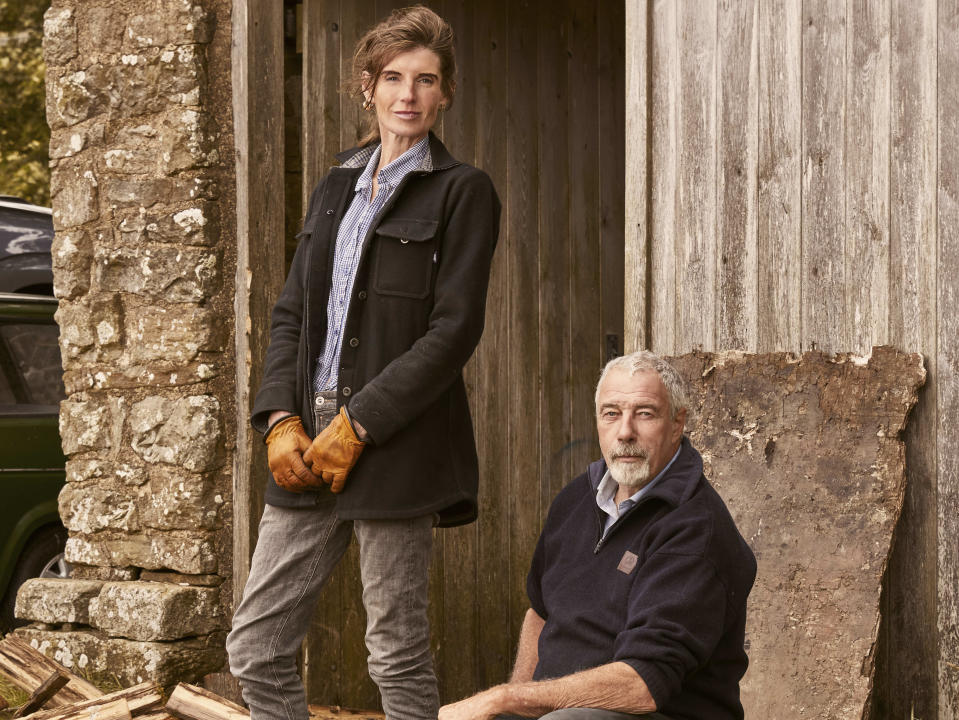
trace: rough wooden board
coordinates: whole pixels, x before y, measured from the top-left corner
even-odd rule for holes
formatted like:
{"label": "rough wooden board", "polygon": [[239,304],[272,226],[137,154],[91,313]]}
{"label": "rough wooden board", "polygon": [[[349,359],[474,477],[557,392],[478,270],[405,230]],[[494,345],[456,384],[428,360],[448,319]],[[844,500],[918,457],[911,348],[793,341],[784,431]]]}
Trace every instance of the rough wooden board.
{"label": "rough wooden board", "polygon": [[838,720],[863,717],[872,685],[874,647],[877,635],[881,583],[904,492],[904,447],[900,435],[925,377],[921,356],[876,347],[868,359],[808,352],[798,359],[786,353],[759,355],[693,353],[673,360],[691,386],[691,402],[696,414],[689,426],[692,442],[703,453],[707,475],[720,492],[758,560],[758,578],[750,596],[747,636],[751,668],[741,685],[746,716]]}

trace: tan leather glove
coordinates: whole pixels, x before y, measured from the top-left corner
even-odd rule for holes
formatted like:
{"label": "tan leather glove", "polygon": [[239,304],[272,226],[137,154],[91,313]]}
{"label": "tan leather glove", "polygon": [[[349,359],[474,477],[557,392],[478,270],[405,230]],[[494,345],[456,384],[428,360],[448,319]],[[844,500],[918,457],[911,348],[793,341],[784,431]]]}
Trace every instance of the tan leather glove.
{"label": "tan leather glove", "polygon": [[330,485],[331,492],[338,493],[342,491],[348,474],[357,461],[365,445],[357,436],[346,413],[345,407],[341,407],[339,413],[330,423],[313,441],[311,447],[303,454],[303,460],[307,465],[311,465],[314,474]]}
{"label": "tan leather glove", "polygon": [[275,424],[270,430],[265,439],[268,449],[268,463],[274,479],[279,487],[292,492],[302,492],[308,489],[320,486],[322,482],[303,461],[303,453],[311,447],[311,440],[303,428],[301,420],[298,416],[292,415]]}

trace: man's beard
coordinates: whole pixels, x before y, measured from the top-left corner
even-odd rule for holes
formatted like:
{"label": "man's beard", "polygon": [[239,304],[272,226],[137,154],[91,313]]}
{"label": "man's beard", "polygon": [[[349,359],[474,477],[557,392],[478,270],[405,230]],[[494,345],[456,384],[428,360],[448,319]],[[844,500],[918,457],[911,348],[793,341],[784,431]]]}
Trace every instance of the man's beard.
{"label": "man's beard", "polygon": [[[609,449],[611,461],[609,467],[611,476],[619,485],[628,489],[634,493],[646,485],[650,479],[650,471],[649,454],[646,450],[635,444],[618,443]],[[620,457],[637,457],[642,458],[642,462],[617,462]]]}

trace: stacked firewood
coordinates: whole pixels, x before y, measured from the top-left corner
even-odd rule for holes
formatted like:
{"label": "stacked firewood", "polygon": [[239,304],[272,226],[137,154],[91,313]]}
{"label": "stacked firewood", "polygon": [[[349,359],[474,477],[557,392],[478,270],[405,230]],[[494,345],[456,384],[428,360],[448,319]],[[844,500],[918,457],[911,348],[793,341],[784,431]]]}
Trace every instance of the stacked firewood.
{"label": "stacked firewood", "polygon": [[[149,682],[106,694],[95,686],[48,657],[12,633],[0,640],[0,673],[31,696],[28,701],[14,711],[13,718],[28,720],[174,720],[249,720],[250,715],[248,710],[208,690],[181,682],[165,701],[161,687]],[[336,707],[323,707],[310,705],[311,720],[382,720],[383,713],[350,711]],[[6,709],[6,702],[0,696],[0,710]]]}
{"label": "stacked firewood", "polygon": [[93,685],[44,655],[16,636],[10,635],[0,641],[0,673],[31,696],[29,700],[14,711],[13,717],[36,720],[171,720],[171,716],[183,720],[249,720],[249,711],[204,689],[183,683],[179,684],[165,703],[160,687],[152,683],[145,683],[106,694]]}

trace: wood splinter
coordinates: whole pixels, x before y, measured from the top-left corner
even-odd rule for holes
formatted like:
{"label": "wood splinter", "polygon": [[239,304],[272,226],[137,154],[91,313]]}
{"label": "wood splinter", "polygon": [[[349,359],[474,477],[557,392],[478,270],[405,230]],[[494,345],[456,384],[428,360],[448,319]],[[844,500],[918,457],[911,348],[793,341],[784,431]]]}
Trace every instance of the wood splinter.
{"label": "wood splinter", "polygon": [[63,671],[57,670],[48,677],[33,693],[27,702],[18,709],[13,716],[13,718],[19,718],[37,711],[41,708],[57,693],[70,682],[70,676]]}

